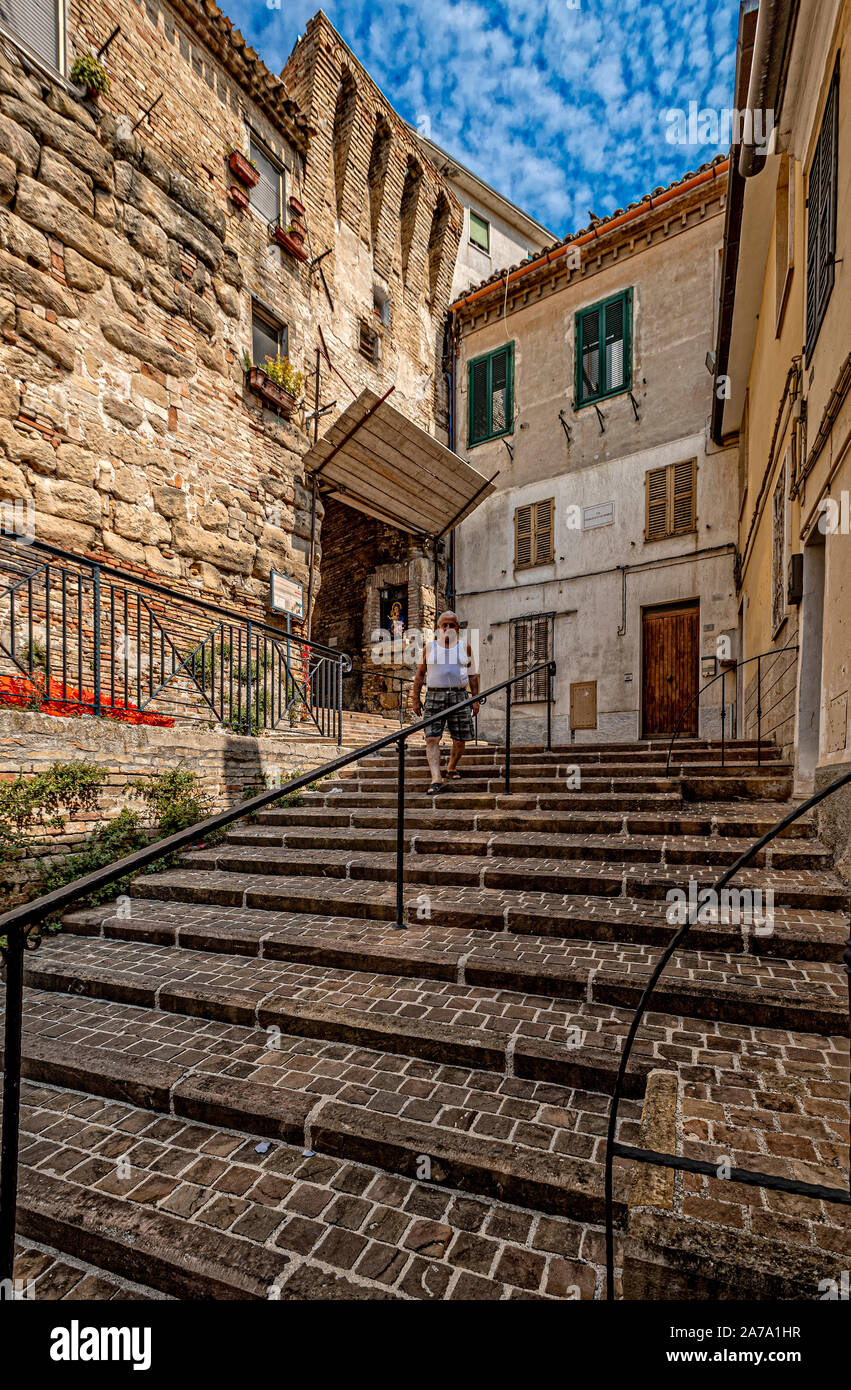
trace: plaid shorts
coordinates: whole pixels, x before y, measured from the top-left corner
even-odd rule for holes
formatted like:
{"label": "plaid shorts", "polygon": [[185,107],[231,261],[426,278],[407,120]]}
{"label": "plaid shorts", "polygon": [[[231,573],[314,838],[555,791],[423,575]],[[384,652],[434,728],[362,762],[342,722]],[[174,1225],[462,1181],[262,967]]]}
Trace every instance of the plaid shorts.
{"label": "plaid shorts", "polygon": [[457,688],[442,688],[427,691],[424,706],[424,716],[435,716],[425,728],[424,733],[426,738],[440,738],[447,721],[451,738],[460,741],[468,742],[474,739],[473,721],[470,706],[460,711],[455,711],[451,707],[471,697],[465,689]]}

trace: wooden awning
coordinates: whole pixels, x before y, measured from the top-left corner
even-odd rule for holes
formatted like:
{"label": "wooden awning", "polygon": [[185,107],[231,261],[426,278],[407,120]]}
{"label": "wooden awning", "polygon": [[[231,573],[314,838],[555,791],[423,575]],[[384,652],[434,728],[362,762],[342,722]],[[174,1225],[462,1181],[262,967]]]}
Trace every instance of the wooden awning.
{"label": "wooden awning", "polygon": [[331,497],[410,533],[434,537],[442,536],[494,490],[492,483],[461,458],[395,409],[387,400],[366,389],[340,416],[304,457],[305,467],[316,475],[323,497]]}

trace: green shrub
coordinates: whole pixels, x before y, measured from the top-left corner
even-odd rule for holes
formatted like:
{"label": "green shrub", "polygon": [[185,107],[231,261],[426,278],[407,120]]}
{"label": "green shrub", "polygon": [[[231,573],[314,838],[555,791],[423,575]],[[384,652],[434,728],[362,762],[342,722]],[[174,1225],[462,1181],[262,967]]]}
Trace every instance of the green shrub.
{"label": "green shrub", "polygon": [[108,93],[110,88],[110,80],[104,67],[95,56],[89,53],[81,53],[75,60],[70,73],[70,80],[75,85],[87,88],[99,95],[104,95]]}
{"label": "green shrub", "polygon": [[158,829],[161,837],[167,837],[204,820],[214,813],[212,798],[201,788],[196,773],[179,766],[171,770],[146,778],[138,778],[127,786],[126,790],[132,791],[142,799],[146,806],[149,819],[153,827]]}

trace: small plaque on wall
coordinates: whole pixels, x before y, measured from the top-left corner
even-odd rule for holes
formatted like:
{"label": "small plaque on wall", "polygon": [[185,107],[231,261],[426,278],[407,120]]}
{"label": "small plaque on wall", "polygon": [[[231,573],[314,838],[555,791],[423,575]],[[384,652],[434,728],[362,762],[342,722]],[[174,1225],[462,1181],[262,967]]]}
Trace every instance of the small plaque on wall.
{"label": "small plaque on wall", "polygon": [[587,530],[614,524],[614,501],[583,508],[582,525],[583,530]]}
{"label": "small plaque on wall", "polygon": [[304,617],[304,586],[298,581],[293,579],[286,573],[277,572],[273,570],[270,574],[269,606],[272,611],[286,613],[299,618]]}

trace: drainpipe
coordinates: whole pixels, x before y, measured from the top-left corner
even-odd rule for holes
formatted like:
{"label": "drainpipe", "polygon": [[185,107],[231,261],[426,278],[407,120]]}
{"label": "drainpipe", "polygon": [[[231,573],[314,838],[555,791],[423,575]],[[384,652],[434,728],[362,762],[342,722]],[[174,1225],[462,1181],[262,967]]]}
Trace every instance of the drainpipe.
{"label": "drainpipe", "polygon": [[[757,112],[764,116],[771,111],[775,128],[782,102],[791,43],[799,6],[799,0],[760,0],[747,98],[747,110],[752,122]],[[744,179],[758,174],[764,166],[766,158],[766,144],[770,133],[763,126],[763,144],[761,150],[752,138],[749,143],[742,142],[738,163],[739,171]]]}
{"label": "drainpipe", "polygon": [[[456,419],[455,400],[456,378],[455,333],[455,311],[450,309],[444,331],[444,346],[443,361],[448,393],[448,446],[454,453],[456,450]],[[455,528],[449,533],[449,553],[446,601],[450,608],[454,608],[456,598],[455,543]]]}

